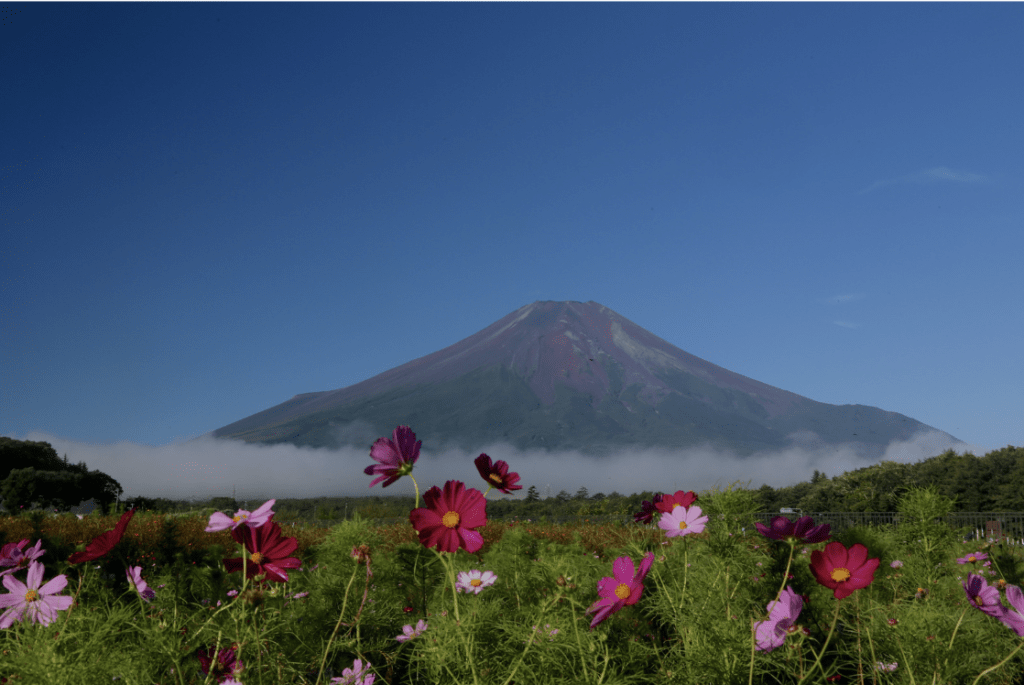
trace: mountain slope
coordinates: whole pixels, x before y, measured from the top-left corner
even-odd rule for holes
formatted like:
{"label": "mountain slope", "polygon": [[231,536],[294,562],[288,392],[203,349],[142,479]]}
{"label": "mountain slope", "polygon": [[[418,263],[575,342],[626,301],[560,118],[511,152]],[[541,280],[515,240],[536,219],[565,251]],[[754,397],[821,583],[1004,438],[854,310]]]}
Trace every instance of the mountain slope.
{"label": "mountain slope", "polygon": [[389,434],[396,425],[410,425],[427,446],[457,445],[469,450],[502,441],[520,448],[576,449],[601,454],[625,446],[689,447],[706,443],[742,454],[787,446],[793,433],[808,437],[818,445],[858,443],[865,455],[880,455],[891,440],[907,440],[920,431],[935,430],[906,416],[863,405],[826,405],[737,374],[683,351],[596,302],[543,302],[527,305],[457,343],[346,388],[331,391],[300,394],[283,403],[216,430],[213,436],[257,442],[321,446],[341,445],[345,426],[354,424],[366,427],[360,440]]}

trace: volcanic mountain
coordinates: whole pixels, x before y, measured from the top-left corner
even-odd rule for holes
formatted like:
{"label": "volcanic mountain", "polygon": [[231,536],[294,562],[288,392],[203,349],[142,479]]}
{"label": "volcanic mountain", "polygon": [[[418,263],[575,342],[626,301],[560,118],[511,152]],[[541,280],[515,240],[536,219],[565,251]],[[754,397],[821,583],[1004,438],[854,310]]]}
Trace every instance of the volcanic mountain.
{"label": "volcanic mountain", "polygon": [[909,417],[869,406],[824,404],[748,378],[687,353],[596,302],[542,301],[524,306],[478,332],[450,346],[350,386],[338,390],[300,394],[287,401],[214,431],[212,436],[258,443],[290,443],[303,446],[330,447],[352,444],[367,448],[377,436],[390,436],[396,425],[409,425],[431,450],[454,445],[470,451],[501,442],[520,448],[573,449],[599,456],[621,447],[683,448],[707,444],[743,455],[787,447],[796,437],[820,447],[852,443],[864,457],[878,458],[892,440],[908,440],[919,432],[936,430]]}

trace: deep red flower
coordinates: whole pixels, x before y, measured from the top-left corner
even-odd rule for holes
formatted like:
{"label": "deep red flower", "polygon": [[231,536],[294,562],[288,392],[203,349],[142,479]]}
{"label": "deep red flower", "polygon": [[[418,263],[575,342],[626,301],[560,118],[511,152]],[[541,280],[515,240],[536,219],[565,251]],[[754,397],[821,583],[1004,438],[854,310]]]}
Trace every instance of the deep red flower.
{"label": "deep red flower", "polygon": [[670,513],[675,507],[682,506],[688,509],[699,497],[692,491],[684,491],[680,490],[672,495],[665,494],[660,501],[655,503],[655,506],[658,511],[665,513]]}
{"label": "deep red flower", "polygon": [[[266,573],[265,580],[284,583],[289,581],[288,573],[283,569],[298,569],[302,562],[297,558],[290,556],[297,550],[297,539],[289,537],[282,539],[280,526],[271,519],[263,525],[255,528],[246,525],[242,525],[230,531],[233,538],[249,552],[246,562],[246,578],[252,578]],[[224,559],[225,570],[230,573],[241,570],[243,565],[242,557]]]}
{"label": "deep red flower", "polygon": [[448,480],[444,487],[444,492],[435,485],[423,495],[427,507],[414,509],[410,514],[410,521],[418,533],[421,543],[427,547],[437,547],[438,551],[455,552],[462,546],[470,553],[478,551],[483,545],[482,535],[473,529],[486,524],[486,501],[480,491],[471,488],[467,490],[462,482]]}
{"label": "deep red flower", "polygon": [[643,501],[641,505],[641,512],[634,514],[634,519],[635,523],[650,524],[657,509],[657,504],[662,501],[664,495],[660,494],[655,494],[652,501]]}
{"label": "deep red flower", "polygon": [[826,541],[830,535],[830,524],[822,524],[815,527],[812,517],[808,516],[801,517],[795,522],[783,516],[778,516],[773,518],[769,527],[759,522],[755,522],[755,526],[762,535],[771,539],[787,541],[791,544],[811,544]]}
{"label": "deep red flower", "polygon": [[504,460],[499,460],[493,463],[487,454],[483,453],[473,461],[481,477],[491,485],[506,494],[511,494],[510,491],[522,489],[521,485],[516,484],[520,479],[519,473],[509,473],[509,466]]}
{"label": "deep red flower", "polygon": [[848,549],[841,542],[832,542],[825,546],[824,552],[816,550],[811,552],[810,567],[818,583],[833,590],[835,599],[842,599],[850,595],[854,590],[865,588],[873,582],[874,574],[880,562],[878,558],[868,559],[868,549],[858,542]]}
{"label": "deep red flower", "polygon": [[384,481],[382,487],[386,487],[398,480],[401,476],[411,474],[415,463],[418,459],[420,447],[423,441],[417,441],[415,434],[408,426],[397,426],[393,432],[393,439],[378,438],[371,447],[370,456],[379,463],[364,468],[364,473],[368,475],[379,475],[370,484],[371,488],[380,481]]}
{"label": "deep red flower", "polygon": [[241,672],[244,668],[242,662],[237,659],[237,645],[232,644],[230,648],[219,650],[216,661],[212,658],[215,647],[198,650],[197,656],[200,661],[202,672],[208,674],[212,666],[214,682],[220,683],[233,678],[233,676]]}
{"label": "deep red flower", "polygon": [[113,530],[105,532],[93,539],[82,552],[76,552],[69,556],[68,563],[72,564],[91,561],[101,558],[111,551],[121,540],[128,525],[136,510],[133,508],[123,513]]}

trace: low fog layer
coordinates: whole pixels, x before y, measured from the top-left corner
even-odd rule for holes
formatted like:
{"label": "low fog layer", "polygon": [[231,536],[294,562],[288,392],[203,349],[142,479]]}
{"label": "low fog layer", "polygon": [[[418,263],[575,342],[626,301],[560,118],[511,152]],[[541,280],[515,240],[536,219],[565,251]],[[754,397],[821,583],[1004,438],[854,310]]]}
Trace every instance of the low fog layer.
{"label": "low fog layer", "polygon": [[[193,501],[234,494],[240,500],[381,495],[413,495],[413,484],[403,478],[387,488],[369,487],[372,477],[362,473],[371,463],[368,440],[360,447],[318,449],[281,445],[265,446],[207,437],[155,447],[126,442],[111,444],[86,444],[33,431],[21,439],[47,442],[71,463],[85,461],[90,469],[103,471],[119,481],[126,497],[141,496]],[[808,480],[816,469],[831,477],[878,462],[859,455],[855,446],[823,447],[810,435],[793,435],[790,448],[743,457],[709,448],[624,450],[599,459],[577,452],[520,451],[506,444],[486,445],[471,453],[459,449],[431,450],[424,444],[413,472],[422,492],[451,478],[484,491],[484,484],[472,462],[482,451],[495,460],[504,459],[521,477],[522,490],[515,495],[522,498],[530,485],[536,486],[542,498],[565,490],[573,494],[583,485],[591,494],[616,492],[626,494],[648,491],[703,490],[737,481],[756,489],[764,483],[777,488]],[[912,440],[891,443],[882,459],[904,463],[914,463],[951,449],[981,456],[990,450],[952,441],[942,433],[921,433]]]}

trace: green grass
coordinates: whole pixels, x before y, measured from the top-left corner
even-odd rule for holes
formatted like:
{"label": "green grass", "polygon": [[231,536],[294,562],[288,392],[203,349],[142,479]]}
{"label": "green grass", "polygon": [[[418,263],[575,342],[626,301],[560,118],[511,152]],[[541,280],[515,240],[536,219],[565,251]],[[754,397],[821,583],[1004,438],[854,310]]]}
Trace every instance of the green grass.
{"label": "green grass", "polygon": [[[297,537],[303,570],[290,573],[290,582],[260,596],[243,590],[240,573],[225,574],[220,559],[241,554],[227,532],[205,533],[206,518],[136,514],[121,544],[104,560],[69,566],[67,556],[116,523],[116,517],[61,517],[34,522],[24,518],[0,518],[0,542],[44,539],[44,582],[64,573],[77,604],[46,626],[21,621],[0,632],[0,676],[12,683],[162,685],[217,682],[201,673],[197,650],[234,644],[245,667],[237,679],[246,685],[324,684],[358,659],[371,662],[377,684],[434,683],[680,683],[689,684],[826,682],[826,676],[840,675],[839,683],[969,683],[1019,648],[1023,640],[996,620],[969,606],[961,582],[970,570],[955,559],[984,548],[996,562],[998,577],[1020,586],[1024,560],[1021,550],[1004,545],[963,544],[951,530],[920,540],[897,528],[853,528],[833,537],[848,546],[860,542],[882,561],[870,586],[839,602],[811,576],[805,546],[795,547],[788,585],[809,598],[797,622],[810,632],[787,636],[785,646],[770,652],[753,652],[752,627],[779,591],[791,548],[765,539],[715,507],[713,493],[698,501],[712,517],[704,534],[668,539],[655,527],[579,524],[489,523],[483,530],[485,545],[478,553],[441,555],[420,545],[410,523],[379,527],[355,519],[328,529],[285,527],[282,535]],[[640,600],[591,629],[586,609],[598,599],[597,584],[620,555],[638,561],[650,550],[656,557]],[[453,593],[452,575],[470,569],[491,570],[499,580],[478,595]],[[1024,683],[1023,649],[978,682],[1008,685]],[[126,585],[124,568],[137,563],[156,598],[147,604]],[[394,637],[421,618],[429,622],[425,633],[402,645]],[[370,571],[351,557],[352,547],[363,544],[371,549]],[[892,674],[875,671],[876,662],[899,663]],[[929,592],[916,600],[920,586]]]}

